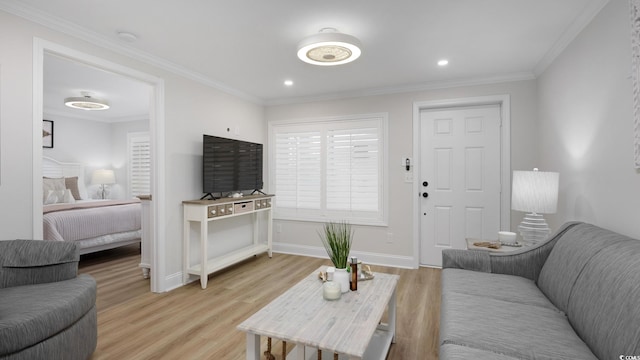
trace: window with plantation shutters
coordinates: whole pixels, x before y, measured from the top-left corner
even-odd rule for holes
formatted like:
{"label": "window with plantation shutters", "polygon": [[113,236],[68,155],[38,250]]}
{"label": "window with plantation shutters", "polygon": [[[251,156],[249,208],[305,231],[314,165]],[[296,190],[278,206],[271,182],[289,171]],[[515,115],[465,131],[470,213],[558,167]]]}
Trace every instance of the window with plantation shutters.
{"label": "window with plantation shutters", "polygon": [[127,137],[128,139],[128,190],[130,198],[140,195],[151,195],[151,163],[150,140],[148,132],[143,133],[129,133]]}
{"label": "window with plantation shutters", "polygon": [[295,209],[321,209],[321,203],[320,193],[321,189],[321,153],[321,133],[317,131],[304,131],[300,129],[296,131],[284,131],[276,135],[275,142],[276,163],[275,192],[278,196],[278,202],[281,207]]}
{"label": "window with plantation shutters", "polygon": [[307,120],[271,122],[269,126],[270,136],[270,172],[271,186],[277,197],[275,202],[274,217],[282,219],[314,221],[345,220],[355,224],[365,224],[382,225],[386,223],[385,203],[386,197],[385,177],[386,159],[385,155],[387,118],[386,114],[372,114]]}

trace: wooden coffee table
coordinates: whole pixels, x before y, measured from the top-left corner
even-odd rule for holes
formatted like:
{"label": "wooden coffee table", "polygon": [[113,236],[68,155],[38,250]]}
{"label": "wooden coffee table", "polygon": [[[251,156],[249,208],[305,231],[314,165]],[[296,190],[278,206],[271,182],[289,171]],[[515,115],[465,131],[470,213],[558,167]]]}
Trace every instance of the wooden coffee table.
{"label": "wooden coffee table", "polygon": [[[247,333],[246,358],[253,360],[261,359],[260,337],[264,336],[287,342],[287,347],[295,346],[287,359],[317,359],[317,349],[322,350],[323,358],[333,359],[333,353],[338,353],[341,359],[385,359],[391,343],[395,341],[396,301],[396,289],[399,275],[376,273],[374,279],[358,282],[358,291],[343,293],[339,300],[331,301],[324,300],[322,294],[322,283],[318,278],[318,273],[327,267],[321,267],[240,324],[237,328]],[[382,316],[388,307],[387,323],[381,323]]]}

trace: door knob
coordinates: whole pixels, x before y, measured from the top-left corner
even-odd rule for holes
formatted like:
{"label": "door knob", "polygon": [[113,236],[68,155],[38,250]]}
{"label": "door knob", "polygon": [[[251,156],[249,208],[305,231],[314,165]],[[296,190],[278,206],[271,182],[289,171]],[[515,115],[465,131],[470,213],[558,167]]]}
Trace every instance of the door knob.
{"label": "door knob", "polygon": [[429,196],[427,192],[423,192],[425,193],[422,193],[422,195],[425,199],[426,198]]}
{"label": "door knob", "polygon": [[427,187],[429,183],[427,181],[423,181],[422,185],[424,186],[422,187]]}

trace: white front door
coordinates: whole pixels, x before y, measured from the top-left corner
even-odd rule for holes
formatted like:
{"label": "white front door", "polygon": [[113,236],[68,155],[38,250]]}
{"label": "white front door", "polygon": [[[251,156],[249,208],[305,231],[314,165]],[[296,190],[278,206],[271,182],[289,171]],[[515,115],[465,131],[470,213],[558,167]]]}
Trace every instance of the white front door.
{"label": "white front door", "polygon": [[420,175],[418,179],[420,192],[420,265],[441,266],[442,249],[466,249],[465,238],[492,239],[496,238],[500,227],[500,178],[501,171],[500,160],[501,149],[500,140],[500,106],[496,105],[477,106],[442,109],[426,109],[420,111]]}

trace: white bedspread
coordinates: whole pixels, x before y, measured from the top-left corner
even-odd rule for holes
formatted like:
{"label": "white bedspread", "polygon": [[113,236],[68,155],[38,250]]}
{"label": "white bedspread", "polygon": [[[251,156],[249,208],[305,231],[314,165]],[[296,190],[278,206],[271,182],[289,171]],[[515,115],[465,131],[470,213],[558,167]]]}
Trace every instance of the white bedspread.
{"label": "white bedspread", "polygon": [[95,202],[107,206],[93,207],[89,207],[85,205],[81,208],[70,209],[62,211],[47,212],[43,216],[43,232],[45,240],[67,241],[76,241],[105,235],[138,230],[141,229],[141,214],[142,210],[139,201],[128,201],[121,204],[116,204],[112,202]]}

